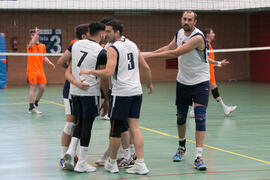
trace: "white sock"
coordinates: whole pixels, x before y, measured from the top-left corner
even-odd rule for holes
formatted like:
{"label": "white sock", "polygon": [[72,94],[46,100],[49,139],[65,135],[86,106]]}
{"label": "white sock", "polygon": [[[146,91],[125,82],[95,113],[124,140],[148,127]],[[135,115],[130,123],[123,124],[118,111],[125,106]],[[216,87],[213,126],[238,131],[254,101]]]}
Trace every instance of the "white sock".
{"label": "white sock", "polygon": [[114,164],[116,161],[116,159],[111,159],[110,156],[108,161],[112,164]]}
{"label": "white sock", "polygon": [[136,162],[139,163],[144,163],[144,159],[137,159]]}
{"label": "white sock", "polygon": [[80,146],[79,155],[78,154],[79,158],[78,156],[79,160],[78,158],[78,165],[80,163],[81,164],[85,162],[86,160],[88,149],[88,147]]}
{"label": "white sock", "polygon": [[110,150],[109,145],[104,153],[104,157],[108,157],[110,153]]}
{"label": "white sock", "polygon": [[73,158],[75,155],[75,151],[76,153],[77,146],[79,139],[75,137],[72,137],[68,150],[66,153],[70,154]]}
{"label": "white sock", "polygon": [[227,107],[224,103],[222,99],[221,99],[218,101],[223,109],[225,109]]}
{"label": "white sock", "polygon": [[196,147],[196,151],[197,153],[196,157],[202,157],[203,148],[201,147]]}
{"label": "white sock", "polygon": [[135,153],[135,149],[134,144],[130,144],[130,154],[134,154]]}
{"label": "white sock", "polygon": [[124,149],[124,158],[126,159],[130,159],[131,157],[130,153],[130,149],[128,148],[126,149]]}
{"label": "white sock", "polygon": [[62,151],[61,158],[63,158],[66,153],[68,149],[68,146],[61,146]]}
{"label": "white sock", "polygon": [[119,150],[118,148],[117,157],[117,159],[120,159],[124,157],[124,151],[121,143]]}

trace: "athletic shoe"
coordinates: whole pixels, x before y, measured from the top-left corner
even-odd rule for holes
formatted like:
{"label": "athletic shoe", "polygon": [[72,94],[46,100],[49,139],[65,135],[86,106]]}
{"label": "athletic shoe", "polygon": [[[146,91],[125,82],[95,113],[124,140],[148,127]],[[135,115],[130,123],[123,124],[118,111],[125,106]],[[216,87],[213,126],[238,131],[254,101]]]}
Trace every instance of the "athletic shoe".
{"label": "athletic shoe", "polygon": [[135,162],[134,166],[128,169],[126,169],[126,172],[132,174],[138,174],[145,175],[149,173],[149,170],[147,168],[145,163],[143,162],[144,163],[139,163],[135,161]]}
{"label": "athletic shoe", "polygon": [[175,155],[174,155],[172,159],[173,159],[174,162],[178,162],[182,160],[183,156],[185,156],[186,152],[186,149],[183,147],[178,147],[178,148]]}
{"label": "athletic shoe", "polygon": [[59,165],[63,170],[66,170],[65,165],[64,166],[65,162],[65,161],[63,158],[61,160],[60,158]]}
{"label": "athletic shoe", "polygon": [[64,164],[66,169],[69,170],[74,170],[74,158],[71,158],[73,157],[69,154],[65,154],[64,157],[65,163]]}
{"label": "athletic shoe", "polygon": [[40,112],[37,108],[33,108],[33,109],[28,111],[29,114],[42,114],[42,112]]}
{"label": "athletic shoe", "polygon": [[137,159],[136,154],[137,153],[133,153],[132,155],[131,153],[131,157],[134,161],[135,160]]}
{"label": "athletic shoe", "polygon": [[118,173],[119,171],[116,161],[115,162],[114,164],[110,163],[109,160],[105,160],[104,168],[111,173]]}
{"label": "athletic shoe", "polygon": [[236,110],[237,106],[228,106],[224,108],[224,114],[227,116],[232,112],[235,110]]}
{"label": "athletic shoe", "polygon": [[74,171],[78,172],[82,172],[80,173],[85,172],[95,172],[96,171],[96,167],[91,166],[91,165],[86,162],[80,163],[78,162],[74,169]]}
{"label": "athletic shoe", "polygon": [[207,168],[205,163],[204,163],[202,158],[201,157],[197,157],[194,162],[194,167],[198,170],[206,170]]}
{"label": "athletic shoe", "polygon": [[118,167],[121,168],[129,168],[133,166],[134,165],[134,161],[131,157],[128,159],[123,158],[118,164]]}
{"label": "athletic shoe", "polygon": [[195,116],[194,111],[193,107],[189,113],[189,117],[191,118],[194,118]]}
{"label": "athletic shoe", "polygon": [[104,154],[101,158],[95,161],[95,165],[96,164],[99,166],[104,166],[105,160],[108,159],[109,156],[108,156]]}
{"label": "athletic shoe", "polygon": [[110,119],[107,114],[103,116],[101,116],[101,120],[110,120]]}

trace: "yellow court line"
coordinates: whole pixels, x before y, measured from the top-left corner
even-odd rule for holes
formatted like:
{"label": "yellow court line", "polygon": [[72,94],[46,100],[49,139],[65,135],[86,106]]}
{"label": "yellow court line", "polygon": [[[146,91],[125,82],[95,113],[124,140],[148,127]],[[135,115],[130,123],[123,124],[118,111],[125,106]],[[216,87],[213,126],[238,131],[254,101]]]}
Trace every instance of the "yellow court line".
{"label": "yellow court line", "polygon": [[40,101],[45,102],[47,103],[56,105],[64,107],[64,104],[57,103],[53,101],[42,99],[40,99]]}
{"label": "yellow court line", "polygon": [[[204,144],[203,143],[204,147],[206,147],[220,151],[230,154],[242,157],[256,161],[261,162],[267,164],[269,164],[270,166],[270,162],[268,161],[267,161],[252,157],[237,153],[223,149],[208,145]],[[141,126],[139,127],[142,129],[148,131],[165,136],[170,137],[172,137],[178,139],[178,137],[176,136],[171,135],[160,131],[148,128]],[[41,99],[42,102],[46,102],[47,103],[56,105],[64,107],[64,105],[59,103],[56,103],[56,102],[43,99]],[[194,144],[196,143],[195,141],[187,139],[186,141]]]}

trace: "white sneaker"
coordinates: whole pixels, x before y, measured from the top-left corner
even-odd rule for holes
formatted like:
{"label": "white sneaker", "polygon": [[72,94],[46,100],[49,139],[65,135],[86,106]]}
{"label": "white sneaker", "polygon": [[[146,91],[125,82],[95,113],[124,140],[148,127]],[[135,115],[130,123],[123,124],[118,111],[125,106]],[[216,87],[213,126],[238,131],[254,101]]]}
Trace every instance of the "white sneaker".
{"label": "white sneaker", "polygon": [[103,116],[101,116],[101,120],[110,120],[110,119],[107,114]]}
{"label": "white sneaker", "polygon": [[84,161],[84,162],[79,163],[81,162],[79,162],[77,163],[74,169],[74,171],[78,172],[82,172],[80,173],[85,172],[94,172],[96,171],[96,167],[91,166],[91,165]]}
{"label": "white sneaker", "polygon": [[104,168],[111,173],[118,173],[119,171],[116,161],[115,162],[114,164],[110,163],[109,160],[105,160]]}
{"label": "white sneaker", "polygon": [[104,166],[105,160],[108,159],[108,156],[104,154],[101,158],[95,161],[96,164],[100,166]]}
{"label": "white sneaker", "polygon": [[232,112],[235,110],[236,110],[237,106],[228,106],[224,108],[224,114],[227,116]]}
{"label": "white sneaker", "polygon": [[127,173],[134,174],[138,174],[145,175],[149,173],[149,172],[148,168],[147,168],[145,163],[139,163],[135,161],[135,162],[134,166],[126,170]]}
{"label": "white sneaker", "polygon": [[191,118],[194,118],[195,116],[194,111],[193,107],[189,113],[189,117]]}
{"label": "white sneaker", "polygon": [[42,114],[42,112],[40,112],[36,107],[34,108],[33,109],[28,111],[29,114]]}
{"label": "white sneaker", "polygon": [[74,170],[74,158],[69,154],[65,154],[64,157],[65,163],[64,164],[66,169],[69,170]]}

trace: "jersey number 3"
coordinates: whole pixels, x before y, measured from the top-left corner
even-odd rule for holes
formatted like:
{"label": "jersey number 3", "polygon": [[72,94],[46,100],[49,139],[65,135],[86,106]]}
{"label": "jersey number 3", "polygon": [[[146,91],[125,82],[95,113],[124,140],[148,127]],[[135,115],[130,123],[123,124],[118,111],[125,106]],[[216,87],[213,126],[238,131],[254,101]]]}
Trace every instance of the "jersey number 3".
{"label": "jersey number 3", "polygon": [[134,69],[135,65],[134,64],[134,60],[133,53],[128,53],[127,56],[129,62],[128,66],[128,70],[130,70]]}

